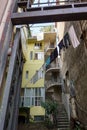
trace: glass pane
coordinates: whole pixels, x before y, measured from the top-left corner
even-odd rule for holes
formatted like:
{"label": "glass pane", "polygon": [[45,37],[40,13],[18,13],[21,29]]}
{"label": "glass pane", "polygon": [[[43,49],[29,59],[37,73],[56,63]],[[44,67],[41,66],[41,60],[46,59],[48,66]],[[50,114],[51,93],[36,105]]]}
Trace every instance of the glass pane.
{"label": "glass pane", "polygon": [[24,107],[26,107],[30,106],[30,97],[25,97],[24,100]]}
{"label": "glass pane", "polygon": [[30,51],[30,60],[34,59],[33,58],[33,51]]}

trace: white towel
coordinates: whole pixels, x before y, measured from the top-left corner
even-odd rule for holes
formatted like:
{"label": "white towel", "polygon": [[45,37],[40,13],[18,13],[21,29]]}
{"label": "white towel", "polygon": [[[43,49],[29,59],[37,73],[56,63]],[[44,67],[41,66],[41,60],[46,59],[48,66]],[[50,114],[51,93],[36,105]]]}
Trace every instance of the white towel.
{"label": "white towel", "polygon": [[78,40],[77,35],[76,37],[76,33],[73,26],[71,26],[68,32],[73,46],[75,49],[80,43]]}

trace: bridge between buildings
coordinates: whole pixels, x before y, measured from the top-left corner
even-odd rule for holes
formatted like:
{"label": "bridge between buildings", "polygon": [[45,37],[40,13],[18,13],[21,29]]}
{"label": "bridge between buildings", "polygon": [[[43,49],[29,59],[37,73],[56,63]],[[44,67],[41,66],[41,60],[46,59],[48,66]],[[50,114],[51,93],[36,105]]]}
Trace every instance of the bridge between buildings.
{"label": "bridge between buildings", "polygon": [[[84,2],[70,0],[70,2],[65,0],[61,2],[60,2],[57,0],[55,1],[57,2],[52,2],[48,1],[48,3],[40,3],[39,0],[38,1],[38,3],[34,3],[33,0],[14,0],[14,8],[11,17],[12,24],[15,25],[30,24],[37,23],[56,22],[68,21],[83,20],[87,20],[87,3],[86,1]],[[20,31],[18,30],[14,38],[13,48],[9,65],[9,67],[6,81],[5,90],[2,103],[2,110],[0,114],[0,130],[15,130],[17,125],[18,107],[19,92],[20,90],[21,76],[23,63],[22,54],[22,50],[20,42]],[[2,86],[3,79],[1,78],[4,77],[4,73],[6,69],[7,62],[7,52],[8,48],[3,47],[2,62],[0,63],[2,67],[1,69],[0,67],[0,85]],[[12,35],[13,27],[9,26],[11,29],[9,27],[8,38],[9,40],[7,40],[6,44],[7,46],[7,43],[9,48],[10,41]],[[21,13],[17,12],[18,7],[22,8],[23,10]],[[13,93],[12,95],[11,88],[15,91]],[[19,80],[16,79],[20,79],[20,83]],[[13,97],[12,99],[10,98]],[[15,109],[14,107],[15,105]]]}
{"label": "bridge between buildings", "polygon": [[13,26],[14,25],[31,24],[37,23],[41,23],[54,22],[69,21],[86,20],[87,20],[87,2],[78,2],[80,1],[76,2],[75,0],[70,0],[70,2],[65,0],[63,1],[54,2],[40,3],[41,2],[36,3],[32,3],[30,4],[29,0],[18,0],[17,5],[19,7],[23,9],[25,11],[21,12],[16,12],[15,10],[12,14],[11,18]]}

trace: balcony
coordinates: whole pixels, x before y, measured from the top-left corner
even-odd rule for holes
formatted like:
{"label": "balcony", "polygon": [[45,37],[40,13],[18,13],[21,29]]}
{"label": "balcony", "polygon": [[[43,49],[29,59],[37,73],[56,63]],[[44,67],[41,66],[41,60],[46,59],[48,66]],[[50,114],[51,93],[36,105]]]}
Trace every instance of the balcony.
{"label": "balcony", "polygon": [[50,54],[55,48],[54,44],[52,45],[50,45],[46,47],[44,51],[45,51],[45,55],[50,55]]}
{"label": "balcony", "polygon": [[53,80],[46,81],[46,90],[49,89],[51,89],[53,87],[57,87],[62,85],[62,79],[60,78],[56,79],[58,80],[51,79]]}
{"label": "balcony", "polygon": [[50,71],[55,72],[59,72],[60,68],[59,62],[57,63],[51,63],[46,69],[45,75],[46,74],[47,76],[47,73],[52,72]]}
{"label": "balcony", "polygon": [[[12,15],[11,15],[11,20],[13,25],[23,25],[24,24],[48,23],[48,22],[64,22],[64,21],[77,21],[77,20],[87,20],[87,0],[84,0],[84,2],[82,1],[81,3],[80,0],[78,0],[78,2],[75,3],[73,0],[72,0],[72,3],[71,0],[70,0],[70,2],[65,2],[66,0],[63,1],[63,3],[61,3],[59,0],[58,3],[55,3],[55,5],[53,6],[52,5],[48,4],[48,6],[45,5],[45,6],[42,7],[42,6],[39,6],[40,4],[34,2],[34,4],[29,2],[29,0],[28,1],[27,7],[25,7],[25,10],[27,8],[27,10],[25,12],[21,12],[22,13],[14,12],[14,13],[12,13]],[[36,7],[36,5],[40,7]],[[42,5],[42,3],[41,4]],[[76,1],[77,1],[77,0]],[[46,4],[47,4],[47,3]],[[64,3],[64,4],[63,4]],[[65,4],[66,3],[66,4]],[[23,6],[23,5],[22,6]]]}

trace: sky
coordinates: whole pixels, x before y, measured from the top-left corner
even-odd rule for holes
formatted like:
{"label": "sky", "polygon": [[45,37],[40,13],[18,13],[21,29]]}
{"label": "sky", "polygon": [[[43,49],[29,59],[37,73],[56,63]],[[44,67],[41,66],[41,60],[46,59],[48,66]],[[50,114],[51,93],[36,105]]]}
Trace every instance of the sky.
{"label": "sky", "polygon": [[54,25],[54,23],[43,23],[39,24],[34,24],[30,25],[30,29],[32,34],[32,36],[35,36],[42,31],[39,30],[43,27],[51,25]]}
{"label": "sky", "polygon": [[[49,5],[51,6],[56,4],[56,0],[44,0],[39,0],[40,3],[40,7],[48,6],[48,1],[49,1]],[[32,7],[38,7],[38,3],[37,5],[38,1],[38,0],[35,0],[34,3],[35,4],[36,2],[36,5],[32,5]],[[55,3],[50,3],[53,2]],[[42,5],[42,3],[43,3],[43,4]],[[45,3],[45,4],[44,5],[44,3]],[[46,5],[46,3],[47,3],[47,4]]]}
{"label": "sky", "polygon": [[[30,25],[31,33],[32,31],[32,36],[36,36],[36,34],[40,33],[40,29],[45,26],[54,25],[54,23],[42,23],[40,24],[34,24]],[[44,0],[40,0],[40,3],[48,2],[48,0]],[[43,4],[39,6],[48,6],[48,4],[46,5],[47,4]],[[51,2],[55,2],[57,0],[49,0]],[[38,3],[38,0],[35,0],[34,3]],[[33,7],[37,7],[37,5],[33,5]],[[53,5],[53,4],[52,3],[52,5]]]}

